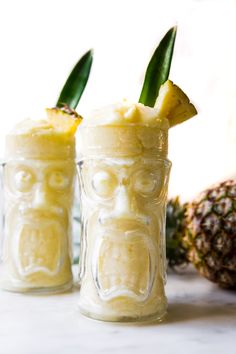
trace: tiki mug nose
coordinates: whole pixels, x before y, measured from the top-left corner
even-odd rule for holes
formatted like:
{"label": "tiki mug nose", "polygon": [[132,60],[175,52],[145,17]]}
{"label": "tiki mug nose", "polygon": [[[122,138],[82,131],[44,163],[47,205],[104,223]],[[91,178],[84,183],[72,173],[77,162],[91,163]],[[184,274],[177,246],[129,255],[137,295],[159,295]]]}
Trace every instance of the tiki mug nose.
{"label": "tiki mug nose", "polygon": [[36,186],[34,195],[32,203],[32,207],[35,209],[39,209],[46,208],[50,205],[49,204],[47,193],[43,185],[41,183]]}
{"label": "tiki mug nose", "polygon": [[100,215],[99,219],[101,223],[102,224],[106,224],[105,223],[113,220],[117,220],[128,219],[135,220],[137,219],[139,215],[139,211],[137,207],[135,198],[133,194],[129,191],[129,187],[127,185],[121,184],[118,189],[115,196],[114,201],[114,205],[112,211],[110,210],[103,209],[100,211]]}
{"label": "tiki mug nose", "polygon": [[131,203],[131,197],[129,194],[129,192],[127,186],[123,185],[121,185],[118,192],[117,193],[115,200],[114,214],[118,217],[126,216],[132,213],[132,209],[134,208],[134,202]]}

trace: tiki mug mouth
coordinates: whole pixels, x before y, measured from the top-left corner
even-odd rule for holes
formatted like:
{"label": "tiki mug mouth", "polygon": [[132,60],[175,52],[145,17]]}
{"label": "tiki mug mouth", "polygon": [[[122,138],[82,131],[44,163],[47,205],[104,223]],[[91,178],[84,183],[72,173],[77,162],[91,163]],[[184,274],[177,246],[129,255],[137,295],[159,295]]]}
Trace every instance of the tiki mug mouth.
{"label": "tiki mug mouth", "polygon": [[8,264],[12,264],[19,277],[23,280],[32,275],[38,273],[44,274],[50,277],[57,275],[60,271],[66,256],[68,256],[68,236],[68,216],[65,210],[53,204],[48,210],[43,210],[30,208],[27,204],[18,202],[14,207],[7,211],[5,218],[5,225],[4,229],[5,237],[3,253],[3,261]]}
{"label": "tiki mug mouth", "polygon": [[57,220],[40,219],[40,223],[32,222],[27,219],[21,220],[16,226],[11,245],[13,258],[17,270],[20,276],[24,277],[37,272],[42,272],[50,276],[56,275],[59,271],[65,257],[65,231],[61,225]]}
{"label": "tiki mug mouth", "polygon": [[122,297],[137,301],[144,301],[150,293],[153,283],[156,264],[154,256],[156,251],[156,246],[151,239],[148,228],[145,224],[139,220],[126,219],[116,219],[97,230],[98,231],[93,249],[91,266],[95,285],[101,299],[107,301]]}

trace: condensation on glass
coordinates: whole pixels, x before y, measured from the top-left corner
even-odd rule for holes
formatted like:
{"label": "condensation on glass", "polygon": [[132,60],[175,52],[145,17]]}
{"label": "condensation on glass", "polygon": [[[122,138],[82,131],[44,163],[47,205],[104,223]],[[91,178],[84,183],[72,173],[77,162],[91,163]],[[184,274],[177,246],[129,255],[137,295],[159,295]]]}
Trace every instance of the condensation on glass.
{"label": "condensation on glass", "polygon": [[79,274],[81,288],[80,290],[79,307],[82,313],[93,318],[111,321],[139,321],[162,318],[166,311],[167,303],[164,289],[166,268],[165,253],[165,213],[169,173],[171,164],[167,158],[167,131],[155,128],[131,126],[121,127],[104,127],[84,128],[80,133],[82,155],[78,165],[81,194],[82,224],[81,254]]}

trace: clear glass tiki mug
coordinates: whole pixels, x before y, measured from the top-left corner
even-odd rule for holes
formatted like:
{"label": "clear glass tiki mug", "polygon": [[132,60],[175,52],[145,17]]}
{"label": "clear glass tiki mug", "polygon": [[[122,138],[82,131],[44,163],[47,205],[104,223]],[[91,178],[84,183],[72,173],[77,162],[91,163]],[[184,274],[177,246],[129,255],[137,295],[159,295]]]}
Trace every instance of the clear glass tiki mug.
{"label": "clear glass tiki mug", "polygon": [[171,164],[167,158],[167,130],[143,126],[92,126],[81,129],[80,134],[80,142],[82,155],[78,165],[81,194],[82,222],[81,256],[79,274],[81,287],[79,302],[80,311],[84,314],[95,319],[114,321],[142,321],[162,318],[166,311],[167,303],[164,290],[166,266],[165,261],[165,213],[169,173]]}
{"label": "clear glass tiki mug", "polygon": [[43,127],[38,134],[30,134],[27,130],[7,137],[6,148],[6,160],[2,167],[3,211],[4,218],[1,249],[0,286],[6,290],[23,292],[46,293],[51,293],[63,291],[71,287],[72,283],[71,260],[72,256],[71,241],[71,213],[74,191],[74,180],[76,168],[74,157],[74,141],[67,141],[44,132]]}

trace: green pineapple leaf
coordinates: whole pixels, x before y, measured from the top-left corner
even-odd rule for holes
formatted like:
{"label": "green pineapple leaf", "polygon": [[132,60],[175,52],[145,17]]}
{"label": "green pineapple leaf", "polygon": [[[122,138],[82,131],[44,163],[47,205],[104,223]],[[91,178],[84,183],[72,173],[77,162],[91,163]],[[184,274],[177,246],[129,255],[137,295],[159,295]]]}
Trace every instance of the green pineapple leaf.
{"label": "green pineapple leaf", "polygon": [[72,109],[76,109],[83,92],[86,86],[89,76],[93,60],[93,52],[94,51],[90,50],[84,54],[77,63],[71,72],[64,86],[63,87],[57,102],[56,107],[60,108],[66,105]]}
{"label": "green pineapple leaf", "polygon": [[154,107],[156,99],[158,95],[160,87],[168,78],[170,70],[175,41],[176,35],[177,27],[173,27],[168,31],[159,44],[154,53],[148,65],[145,76],[144,82],[139,100],[139,102],[151,107]]}

